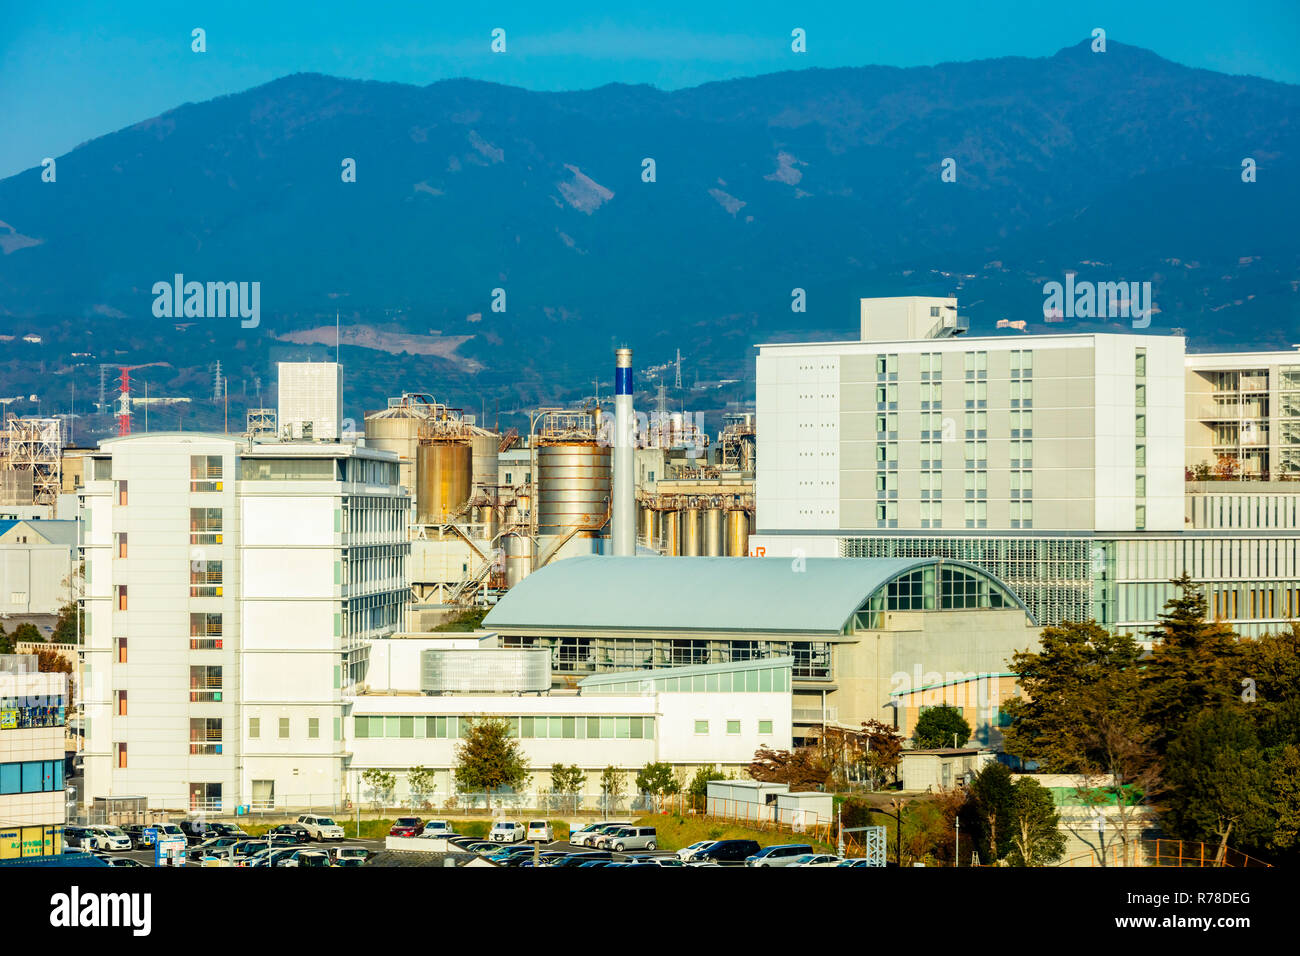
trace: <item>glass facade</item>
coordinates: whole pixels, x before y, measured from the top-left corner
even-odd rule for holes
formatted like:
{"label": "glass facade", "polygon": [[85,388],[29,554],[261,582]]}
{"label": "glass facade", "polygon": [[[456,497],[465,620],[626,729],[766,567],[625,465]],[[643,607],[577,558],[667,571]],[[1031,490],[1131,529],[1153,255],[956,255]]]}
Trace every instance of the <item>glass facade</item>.
{"label": "glass facade", "polygon": [[[636,716],[531,715],[499,717],[509,724],[512,736],[522,739],[655,739],[655,717]],[[354,737],[358,739],[388,738],[433,739],[454,739],[464,737],[473,716],[386,715],[381,716],[354,716]]]}

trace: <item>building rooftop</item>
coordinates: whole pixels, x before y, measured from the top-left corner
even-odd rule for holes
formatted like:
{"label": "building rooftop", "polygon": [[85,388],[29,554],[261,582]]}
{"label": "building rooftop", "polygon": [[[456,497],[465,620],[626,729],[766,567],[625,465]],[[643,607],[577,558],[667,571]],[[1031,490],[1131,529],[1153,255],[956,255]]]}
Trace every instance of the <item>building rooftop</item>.
{"label": "building rooftop", "polygon": [[751,670],[763,670],[775,667],[793,667],[794,658],[790,656],[760,658],[714,664],[687,665],[652,669],[629,669],[613,672],[590,675],[579,681],[580,689],[606,685],[627,683],[631,680],[653,681],[660,678],[704,676],[710,674]]}
{"label": "building rooftop", "polygon": [[996,590],[1006,606],[1025,607],[1013,593],[985,571],[967,563],[945,559],[823,558],[625,557],[589,555],[560,560],[533,573],[505,594],[483,621],[486,628],[539,631],[567,629],[654,631],[764,632],[839,635],[845,633],[857,614],[893,580],[918,568],[958,568]]}

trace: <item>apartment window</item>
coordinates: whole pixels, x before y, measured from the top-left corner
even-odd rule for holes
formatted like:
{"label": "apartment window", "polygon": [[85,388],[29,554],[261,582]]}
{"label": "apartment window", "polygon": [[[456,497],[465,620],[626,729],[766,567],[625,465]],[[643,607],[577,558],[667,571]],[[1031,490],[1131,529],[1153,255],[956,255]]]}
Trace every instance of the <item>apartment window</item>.
{"label": "apartment window", "polygon": [[942,501],[921,501],[920,506],[921,524],[922,528],[942,528]]}
{"label": "apartment window", "polygon": [[1010,475],[1010,492],[1013,499],[1022,499],[1031,497],[1033,484],[1032,471],[1022,470],[1011,470]]}
{"label": "apartment window", "polygon": [[940,442],[934,441],[930,441],[921,443],[921,466],[924,468],[942,468],[942,446]]}
{"label": "apartment window", "polygon": [[922,380],[939,378],[942,373],[942,353],[933,352],[935,353],[921,353],[920,359],[921,367],[921,376]]}
{"label": "apartment window", "polygon": [[[312,717],[308,719],[308,739],[319,739],[319,718]],[[413,734],[403,734],[403,736],[413,736]]]}
{"label": "apartment window", "polygon": [[966,411],[965,416],[965,437],[971,439],[987,437],[987,411]]}
{"label": "apartment window", "polygon": [[116,766],[120,769],[126,769],[128,765],[127,760],[127,744],[124,742],[119,742],[115,744],[116,756]]}
{"label": "apartment window", "polygon": [[987,498],[987,471],[965,471],[964,476],[964,485],[965,497],[968,499]]}
{"label": "apartment window", "polygon": [[218,665],[191,665],[190,670],[190,702],[220,702],[222,698],[222,667]]}
{"label": "apartment window", "polygon": [[876,509],[877,527],[897,527],[898,505],[896,501],[877,502]]}
{"label": "apartment window", "polygon": [[117,504],[120,506],[127,506],[128,502],[128,482],[125,480],[116,481],[117,495]]}
{"label": "apartment window", "polygon": [[290,721],[288,717],[279,718],[279,739],[286,739],[289,737],[290,725]]}
{"label": "apartment window", "polygon": [[964,444],[966,468],[987,468],[987,441],[966,441]]}
{"label": "apartment window", "polygon": [[222,718],[191,718],[189,722],[190,728],[190,754],[222,754]]}
{"label": "apartment window", "polygon": [[987,382],[981,381],[967,381],[964,386],[964,403],[966,409],[983,409],[987,407]]}
{"label": "apartment window", "polygon": [[773,732],[773,721],[769,720],[758,720],[758,733],[762,736],[771,735]]}
{"label": "apartment window", "polygon": [[982,528],[987,527],[987,503],[983,501],[966,501],[964,506],[965,528]]}
{"label": "apartment window", "polygon": [[1146,384],[1139,384],[1135,386],[1135,405],[1140,408],[1144,408],[1146,405]]}
{"label": "apartment window", "polygon": [[707,720],[696,720],[694,723],[694,735],[707,735],[709,732],[709,724]]}
{"label": "apartment window", "polygon": [[930,382],[919,385],[919,391],[922,410],[938,409],[942,403],[942,384],[938,382]]}
{"label": "apartment window", "polygon": [[741,720],[727,720],[726,725],[726,731],[727,735],[739,735],[741,732]]}
{"label": "apartment window", "polygon": [[885,472],[876,474],[876,490],[879,495],[885,495],[896,496],[898,484],[898,474],[895,472]]}
{"label": "apartment window", "polygon": [[1032,406],[1033,390],[1032,381],[1027,380],[1011,381],[1009,390],[1010,404],[1011,408],[1028,408]]}
{"label": "apartment window", "polygon": [[876,428],[878,433],[883,434],[887,434],[891,437],[897,437],[898,427],[898,417],[896,413],[880,414],[876,416]]}
{"label": "apartment window", "polygon": [[223,510],[219,508],[190,508],[190,544],[220,544],[223,540]]}
{"label": "apartment window", "polygon": [[223,579],[222,560],[199,560],[190,562],[190,597],[218,597],[223,595]]}
{"label": "apartment window", "polygon": [[1010,414],[1010,434],[1012,438],[1027,438],[1032,437],[1033,426],[1032,421],[1032,411],[1018,411],[1012,410]]}
{"label": "apartment window", "polygon": [[1142,438],[1146,437],[1146,417],[1143,413],[1136,416],[1135,425],[1135,429],[1136,437]]}
{"label": "apartment window", "polygon": [[1010,355],[1011,378],[1028,378],[1032,373],[1032,358],[1033,354],[1031,350],[1011,350]]}
{"label": "apartment window", "polygon": [[127,549],[128,535],[124,532],[119,532],[114,535],[116,546],[116,554],[118,559],[126,559],[128,556]]}
{"label": "apartment window", "polygon": [[1140,444],[1135,446],[1135,463],[1137,467],[1146,467],[1146,444]]}
{"label": "apartment window", "polygon": [[987,352],[968,352],[964,353],[965,378],[971,380],[987,378]]}
{"label": "apartment window", "polygon": [[215,812],[222,810],[222,783],[190,783],[189,788],[190,811],[194,812],[211,811]]}
{"label": "apartment window", "polygon": [[195,650],[222,650],[222,615],[218,613],[201,613],[190,613],[190,649]]}
{"label": "apartment window", "polygon": [[258,739],[260,736],[260,719],[256,717],[250,717],[248,727],[248,735],[250,739]]}
{"label": "apartment window", "polygon": [[116,599],[117,609],[120,611],[126,611],[128,608],[128,589],[126,585],[115,585],[114,588]]}
{"label": "apartment window", "polygon": [[115,638],[117,657],[117,663],[127,663],[127,638],[123,637]]}
{"label": "apartment window", "polygon": [[1012,501],[1009,506],[1010,524],[1011,528],[1032,528],[1032,501]]}
{"label": "apartment window", "polygon": [[[513,478],[512,473],[507,472],[505,475],[505,484],[513,486]],[[653,480],[653,475],[650,479]]]}
{"label": "apartment window", "polygon": [[1033,454],[1033,442],[1029,440],[1011,440],[1010,445],[1010,467],[1015,468],[1028,468],[1032,466]]}
{"label": "apartment window", "polygon": [[1145,529],[1146,519],[1146,505],[1137,505],[1135,509],[1135,529],[1140,530]]}
{"label": "apartment window", "polygon": [[116,715],[120,716],[127,716],[127,690],[115,690],[114,694]]}
{"label": "apartment window", "polygon": [[920,496],[923,500],[940,498],[942,494],[942,473],[938,471],[929,470],[920,472],[919,479]]}
{"label": "apartment window", "polygon": [[190,456],[190,488],[192,492],[207,492],[223,490],[223,480],[222,460],[221,456],[205,455]]}
{"label": "apartment window", "polygon": [[1135,483],[1135,497],[1140,498],[1146,497],[1146,476],[1140,474],[1136,476]]}
{"label": "apartment window", "polygon": [[1135,376],[1143,379],[1146,375],[1146,360],[1147,358],[1146,349],[1140,348],[1136,350],[1135,359]]}

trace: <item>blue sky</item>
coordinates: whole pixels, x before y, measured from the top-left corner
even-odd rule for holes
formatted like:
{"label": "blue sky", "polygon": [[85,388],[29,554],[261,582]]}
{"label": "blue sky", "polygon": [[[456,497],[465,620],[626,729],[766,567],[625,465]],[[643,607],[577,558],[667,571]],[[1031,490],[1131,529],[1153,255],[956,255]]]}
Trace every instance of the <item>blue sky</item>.
{"label": "blue sky", "polygon": [[[0,178],[30,168],[83,142],[180,105],[248,88],[293,72],[312,71],[349,77],[423,84],[450,77],[466,76],[537,89],[581,89],[611,82],[648,83],[668,89],[792,68],[870,65],[914,66],[1008,55],[1047,56],[1086,37],[1100,25],[1112,40],[1144,47],[1178,63],[1231,73],[1247,73],[1291,83],[1300,82],[1300,3],[1295,0],[1185,0],[1181,2],[1018,0],[890,4],[753,2],[717,5],[681,0],[648,0],[627,11],[605,2],[502,2],[478,9],[404,0],[342,3],[334,0],[223,0],[216,2],[66,0],[50,3],[0,0]],[[790,31],[796,27],[806,30],[808,53],[797,56],[790,51]],[[503,56],[490,52],[490,33],[505,28],[508,48]],[[191,29],[206,29],[208,52],[191,53]]]}

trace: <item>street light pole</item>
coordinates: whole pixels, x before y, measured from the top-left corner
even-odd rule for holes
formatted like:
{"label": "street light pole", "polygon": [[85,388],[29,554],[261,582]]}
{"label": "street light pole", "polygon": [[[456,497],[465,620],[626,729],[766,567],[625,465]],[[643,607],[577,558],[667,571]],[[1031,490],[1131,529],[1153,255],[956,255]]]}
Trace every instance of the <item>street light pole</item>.
{"label": "street light pole", "polygon": [[959,868],[960,862],[959,850],[960,838],[960,821],[958,816],[954,819],[955,825],[955,836],[954,859],[954,866]]}

